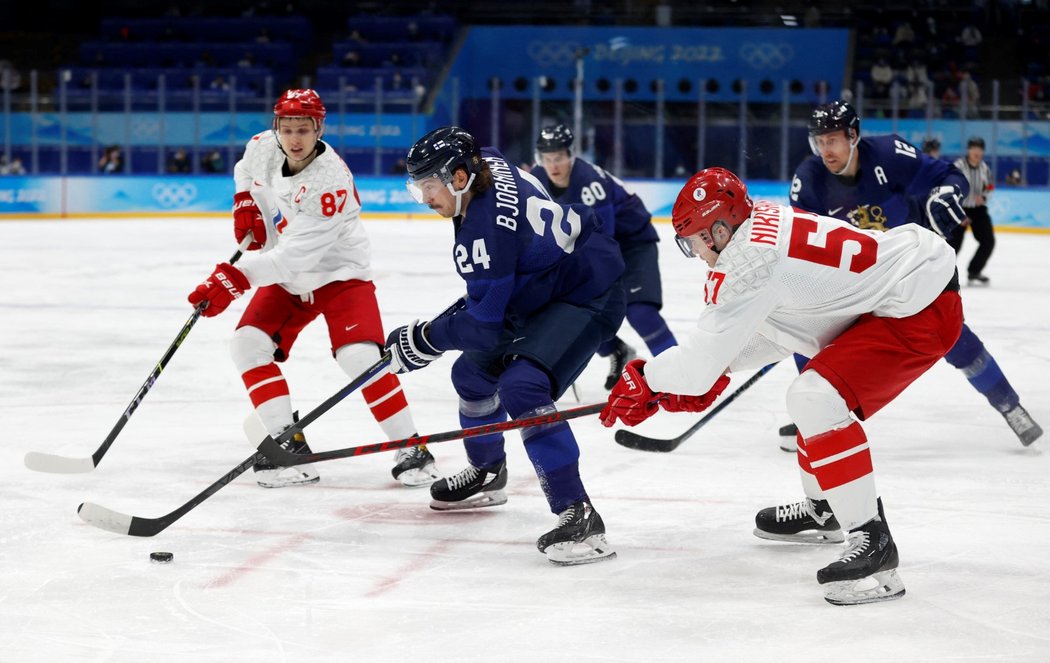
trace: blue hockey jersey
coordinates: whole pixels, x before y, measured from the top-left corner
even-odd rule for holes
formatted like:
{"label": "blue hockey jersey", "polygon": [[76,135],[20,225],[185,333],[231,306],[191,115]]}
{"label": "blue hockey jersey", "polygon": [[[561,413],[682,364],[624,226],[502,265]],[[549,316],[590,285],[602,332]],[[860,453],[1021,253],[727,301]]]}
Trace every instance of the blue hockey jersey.
{"label": "blue hockey jersey", "polygon": [[453,315],[432,321],[428,338],[440,350],[486,350],[495,346],[507,322],[522,322],[539,308],[551,302],[560,301],[584,305],[610,288],[623,273],[624,265],[618,245],[589,207],[582,205],[562,205],[553,201],[536,178],[511,164],[496,149],[489,147],[480,151],[491,171],[494,183],[487,190],[472,197],[464,215],[453,219],[454,232],[453,260],[467,287],[466,307]]}
{"label": "blue hockey jersey", "polygon": [[928,227],[924,205],[933,187],[955,184],[965,198],[970,187],[961,172],[950,163],[927,156],[897,135],[860,138],[855,158],[859,159],[860,168],[855,178],[837,177],[827,169],[818,155],[811,156],[798,167],[791,184],[790,199],[793,207],[847,221],[860,228],[883,230],[907,223],[917,223]]}
{"label": "blue hockey jersey", "polygon": [[612,228],[612,233],[618,242],[658,242],[658,235],[651,222],[651,216],[638,196],[627,191],[623,182],[599,167],[577,157],[574,161],[568,185],[564,190],[554,188],[543,166],[537,166],[531,171],[556,202],[563,204],[581,203],[592,207],[607,228]]}

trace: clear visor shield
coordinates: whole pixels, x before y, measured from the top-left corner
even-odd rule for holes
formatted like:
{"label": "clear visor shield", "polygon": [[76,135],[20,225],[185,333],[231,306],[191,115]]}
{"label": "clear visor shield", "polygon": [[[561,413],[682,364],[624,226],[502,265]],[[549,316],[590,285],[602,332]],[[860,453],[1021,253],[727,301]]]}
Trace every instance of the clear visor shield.
{"label": "clear visor shield", "polygon": [[535,162],[547,170],[556,169],[567,169],[572,163],[572,158],[568,152],[564,150],[554,152],[545,152],[535,151]]}
{"label": "clear visor shield", "polygon": [[675,240],[683,254],[688,257],[701,257],[701,246],[712,251],[714,248],[714,241],[709,231],[705,229],[693,235],[683,237],[676,235]]}
{"label": "clear visor shield", "polygon": [[442,180],[437,173],[431,175],[418,180],[410,178],[406,181],[406,187],[413,198],[417,203],[424,204],[429,200],[433,200],[436,193],[445,188],[446,184]]}

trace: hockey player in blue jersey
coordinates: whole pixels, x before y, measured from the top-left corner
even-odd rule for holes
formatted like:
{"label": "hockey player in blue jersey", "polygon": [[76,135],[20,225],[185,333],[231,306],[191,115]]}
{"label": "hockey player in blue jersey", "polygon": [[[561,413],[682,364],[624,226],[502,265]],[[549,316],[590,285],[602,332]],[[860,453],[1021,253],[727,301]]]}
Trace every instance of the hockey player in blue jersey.
{"label": "hockey player in blue jersey", "polygon": [[[555,411],[554,403],[579,375],[600,344],[618,330],[626,310],[621,278],[624,268],[618,245],[587,206],[565,206],[552,201],[537,179],[513,166],[494,148],[479,149],[472,135],[457,127],[443,127],[427,134],[414,144],[406,158],[410,191],[416,200],[452,221],[454,232],[453,261],[468,290],[459,307],[429,322],[414,321],[393,331],[387,339],[392,371],[402,373],[423,368],[449,350],[463,351],[451,370],[462,426],[469,427]],[[593,509],[579,473],[579,448],[570,427],[565,421],[522,430],[522,438],[552,512],[559,516],[557,527],[538,538],[537,547],[553,563],[567,566],[614,558],[600,515]],[[465,444],[469,464],[465,470],[431,485],[432,509],[443,511],[493,506],[505,503],[508,471],[502,433],[469,438]]]}
{"label": "hockey player in blue jersey", "polygon": [[[790,194],[791,204],[801,209],[846,220],[861,228],[883,230],[907,223],[919,223],[930,227],[944,235],[941,228],[959,223],[966,217],[960,202],[969,189],[966,177],[951,164],[922,153],[897,135],[860,137],[860,119],[849,103],[838,101],[816,107],[809,122],[810,143],[814,154],[800,165],[793,178]],[[960,339],[944,358],[953,366],[961,370],[968,380],[1004,418],[1024,446],[1028,446],[1042,435],[1042,429],[1020,404],[1019,397],[994,359],[974,332],[964,323]],[[794,425],[782,427],[782,449],[794,450]],[[801,367],[807,359],[795,357]],[[945,224],[937,223],[946,214]]]}
{"label": "hockey player in blue jersey", "polygon": [[[585,204],[592,208],[619,244],[626,266],[623,282],[627,298],[627,320],[640,336],[654,357],[677,343],[660,312],[662,305],[662,292],[657,249],[658,235],[652,224],[650,214],[638,196],[626,190],[623,182],[600,168],[573,154],[574,135],[567,126],[559,124],[543,128],[536,142],[538,167],[531,172],[547,189],[554,201],[563,204]],[[635,355],[634,350],[617,336],[602,344],[598,350],[599,356],[610,358],[610,369],[604,386],[608,391],[617,382],[624,367]]]}

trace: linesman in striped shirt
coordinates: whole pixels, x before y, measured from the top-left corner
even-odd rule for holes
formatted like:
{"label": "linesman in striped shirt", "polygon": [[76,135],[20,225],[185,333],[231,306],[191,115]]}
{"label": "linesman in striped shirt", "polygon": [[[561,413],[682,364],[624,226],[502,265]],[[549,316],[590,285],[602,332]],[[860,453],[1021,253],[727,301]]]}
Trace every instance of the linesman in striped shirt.
{"label": "linesman in striped shirt", "polygon": [[[977,250],[969,263],[967,271],[969,285],[988,286],[990,279],[982,273],[993,251],[995,243],[994,230],[987,206],[987,198],[994,188],[994,182],[990,168],[984,160],[985,142],[983,138],[975,136],[968,139],[966,155],[956,160],[953,165],[960,170],[969,182],[970,188],[969,194],[964,198],[962,205],[968,219],[968,224],[978,244]],[[965,236],[966,222],[947,241],[959,253]]]}

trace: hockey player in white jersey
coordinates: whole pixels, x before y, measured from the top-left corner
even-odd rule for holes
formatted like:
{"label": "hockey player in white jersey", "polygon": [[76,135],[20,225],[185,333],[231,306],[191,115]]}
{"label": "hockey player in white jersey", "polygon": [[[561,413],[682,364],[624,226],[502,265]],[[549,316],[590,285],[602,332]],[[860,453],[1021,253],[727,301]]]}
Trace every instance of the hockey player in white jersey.
{"label": "hockey player in white jersey", "polygon": [[813,358],[787,392],[787,406],[800,431],[798,460],[809,509],[814,503],[828,505],[835,515],[818,522],[824,533],[842,540],[839,530],[845,531],[848,547],[840,558],[818,571],[817,578],[829,603],[844,605],[900,598],[906,589],[897,573],[898,555],[875,484],[867,438],[860,423],[876,413],[942,357],[959,337],[963,318],[953,252],[936,233],[912,223],[883,232],[860,230],[845,222],[764,201],[753,204],[742,181],[726,169],[710,168],[693,175],[679,194],[671,216],[680,247],[687,255],[701,257],[710,267],[705,288],[706,303],[695,330],[683,341],[647,363],[639,360],[629,363],[600,417],[607,427],[617,419],[634,426],[661,409],[699,411],[710,405],[727,384],[726,373],[761,367],[797,352]]}
{"label": "hockey player in white jersey", "polygon": [[[235,267],[223,262],[188,298],[193,306],[207,301],[203,316],[215,316],[252,287],[258,288],[240,320],[231,344],[231,353],[258,416],[271,436],[277,436],[294,423],[289,387],[277,363],[285,361],[302,329],[320,315],[327,323],[333,357],[348,376],[355,378],[377,362],[385,339],[370,272],[370,245],[359,217],[361,207],[352,174],[335,150],[322,140],[326,111],[318,94],[309,88],[286,91],[274,105],[273,130],[257,134],[248,142],[243,158],[235,165],[234,232],[239,243],[251,232],[253,241],[247,248],[259,252],[244,257]],[[360,390],[372,414],[388,438],[401,439],[417,434],[406,399],[397,376],[384,370]],[[398,451],[391,474],[404,485],[424,486],[440,478],[432,454],[423,445]],[[318,482],[319,476],[312,466],[278,467],[267,462],[254,465],[257,482],[266,488]],[[291,452],[310,453],[301,432],[289,442]]]}

